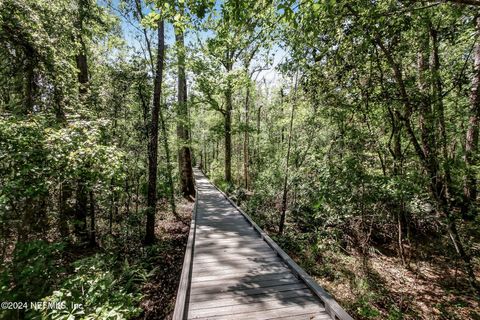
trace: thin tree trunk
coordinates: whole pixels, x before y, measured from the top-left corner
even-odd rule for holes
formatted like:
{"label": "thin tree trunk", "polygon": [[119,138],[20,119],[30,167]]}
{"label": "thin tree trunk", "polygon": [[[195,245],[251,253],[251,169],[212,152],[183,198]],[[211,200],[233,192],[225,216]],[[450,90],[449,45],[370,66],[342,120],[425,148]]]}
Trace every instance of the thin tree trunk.
{"label": "thin tree trunk", "polygon": [[[168,196],[172,212],[175,216],[177,215],[176,211],[172,170],[166,125],[161,107],[161,87],[163,79],[163,70],[165,45],[164,44],[164,28],[163,21],[159,21],[158,40],[157,66],[156,75],[154,82],[154,92],[151,128],[155,117],[156,124],[154,129],[156,132],[156,138],[149,137],[148,141],[155,144],[155,200],[152,199],[152,195],[147,195],[147,211],[149,211],[152,207],[148,204],[150,199],[150,204],[155,201],[155,208],[153,214],[153,218],[147,213],[147,229],[152,228],[154,229],[154,218],[156,211],[156,187],[158,163],[158,127],[159,117],[162,133],[162,137],[163,145],[166,157],[167,177],[169,188],[169,192]],[[145,28],[144,31],[144,36],[147,43],[147,48],[151,62],[153,56],[151,50],[149,40]],[[141,6],[138,0],[136,0],[137,15],[142,19],[143,15],[141,10]],[[145,244],[149,244],[153,243],[155,239],[147,239],[151,237],[148,230],[145,239]],[[151,184],[150,177],[151,171],[150,166],[152,162],[150,158],[150,152],[151,148],[149,146],[149,189]],[[146,103],[142,98],[142,103],[145,115],[146,107]],[[140,97],[142,96],[141,89],[139,88]],[[161,72],[159,75],[160,65],[161,61]],[[153,219],[153,226],[150,225]],[[154,110],[157,115],[154,116]],[[159,36],[161,32],[163,36]],[[154,105],[158,103],[158,107]],[[147,139],[149,134],[147,131]],[[152,142],[154,138],[156,142]]]}
{"label": "thin tree trunk", "polygon": [[479,132],[480,110],[480,26],[480,16],[475,17],[476,37],[476,41],[474,55],[474,72],[472,80],[472,87],[470,97],[470,105],[468,127],[466,134],[465,145],[465,154],[464,158],[466,170],[464,180],[463,204],[462,212],[465,219],[473,219],[477,214],[477,209],[475,204],[477,196],[477,183],[475,167],[478,163],[478,150]]}
{"label": "thin tree trunk", "polygon": [[[257,111],[256,124],[256,140],[254,148],[255,153],[254,158],[254,162],[252,163],[258,163],[259,157],[260,153],[260,139],[261,119],[261,113],[262,105],[260,104]],[[255,167],[255,172],[258,172],[258,164]]]}
{"label": "thin tree trunk", "polygon": [[[77,25],[78,39],[81,45],[80,52],[77,53],[76,60],[78,71],[79,95],[81,103],[86,105],[87,101],[88,85],[89,81],[88,68],[85,42],[83,40],[83,25],[85,14],[85,0],[79,0],[79,8]],[[88,194],[85,180],[82,176],[77,179],[75,214],[75,227],[74,229],[77,236],[81,241],[87,240],[87,208]]]}
{"label": "thin tree trunk", "polygon": [[206,175],[208,174],[209,170],[208,164],[209,164],[208,152],[207,148],[206,143],[204,143],[203,148],[203,150],[205,161],[204,171]]}
{"label": "thin tree trunk", "polygon": [[140,184],[141,176],[140,173],[137,177],[135,188],[135,214],[137,215],[139,210],[140,198]]}
{"label": "thin tree trunk", "polygon": [[283,190],[282,203],[280,220],[279,227],[279,234],[281,235],[283,234],[286,215],[287,203],[287,197],[288,189],[287,191],[288,184],[289,162],[291,147],[291,143],[293,127],[294,116],[296,101],[297,84],[298,78],[298,71],[295,79],[294,92],[294,99],[292,103],[289,132],[287,147],[286,163],[285,168],[285,173],[283,185]]}
{"label": "thin tree trunk", "polygon": [[95,247],[96,245],[96,240],[95,221],[95,202],[93,190],[89,192],[90,212],[90,246]]}
{"label": "thin tree trunk", "polygon": [[142,86],[139,82],[138,87],[138,94],[142,104],[142,112],[143,122],[145,138],[148,142],[149,139],[149,127],[148,118],[149,110],[149,106],[147,102],[143,93]]}
{"label": "thin tree trunk", "polygon": [[61,237],[63,241],[69,241],[69,236],[68,219],[71,215],[72,211],[68,203],[68,200],[72,194],[72,192],[69,183],[65,182],[60,184],[59,197],[59,210],[58,227]]}
{"label": "thin tree trunk", "polygon": [[452,183],[451,173],[448,152],[448,148],[446,130],[445,117],[443,101],[443,94],[442,83],[440,75],[440,70],[439,47],[437,32],[431,25],[430,28],[430,35],[432,42],[431,65],[431,72],[433,83],[433,89],[434,107],[435,109],[434,114],[438,115],[439,141],[439,145],[443,159],[442,164],[445,182],[445,194],[447,198],[450,198],[452,190],[450,190]]}
{"label": "thin tree trunk", "polygon": [[[391,120],[392,130],[391,137],[389,143],[389,147],[393,160],[393,174],[395,177],[403,175],[402,160],[401,133],[401,123],[400,121],[393,111],[389,108],[389,112]],[[406,264],[405,253],[404,255],[403,237],[404,221],[406,221],[405,212],[405,208],[403,198],[399,204],[395,206],[397,210],[397,227],[398,239],[399,255],[404,266]],[[390,148],[390,143],[393,139],[393,148]]]}
{"label": "thin tree trunk", "polygon": [[244,177],[245,189],[249,190],[249,133],[249,114],[250,84],[248,84],[246,89],[245,106],[245,126],[243,146],[243,155],[244,153],[243,161]]}
{"label": "thin tree trunk", "polygon": [[131,189],[130,183],[129,182],[129,178],[126,178],[125,181],[125,192],[127,196],[125,211],[125,214],[128,215],[130,214],[130,208],[132,200]]}
{"label": "thin tree trunk", "polygon": [[25,76],[24,85],[24,95],[25,97],[23,114],[27,114],[33,112],[34,102],[36,89],[35,74],[35,67],[36,61],[34,51],[30,46],[27,46],[25,50],[26,62],[24,69]]}
{"label": "thin tree trunk", "polygon": [[77,184],[76,196],[75,211],[75,216],[74,227],[75,233],[78,238],[78,240],[82,241],[86,240],[87,224],[87,203],[88,199],[87,196],[87,192],[85,183],[83,179],[78,179]]}
{"label": "thin tree trunk", "polygon": [[164,62],[164,23],[162,19],[158,23],[158,48],[156,72],[154,82],[153,102],[148,144],[148,178],[147,201],[147,214],[145,241],[146,246],[154,243],[155,239],[155,221],[157,198],[157,171],[158,165],[157,161],[158,153],[158,128],[160,105],[160,101],[162,90],[162,86]]}
{"label": "thin tree trunk", "polygon": [[110,191],[111,195],[110,200],[109,220],[109,234],[112,235],[113,231],[113,222],[115,203],[115,199],[114,182],[113,177],[110,182]]}
{"label": "thin tree trunk", "polygon": [[[225,92],[226,106],[224,117],[225,151],[225,180],[229,186],[232,184],[231,165],[231,152],[232,148],[231,127],[231,121],[233,105],[232,100],[232,85],[230,79],[229,79],[227,84],[227,88]],[[231,71],[227,67],[227,72]]]}
{"label": "thin tree trunk", "polygon": [[[146,28],[142,28],[147,47],[147,51],[149,55],[149,62],[153,73],[154,69],[154,66],[153,57],[152,53],[150,40],[148,37]],[[144,17],[140,0],[135,0],[135,6],[137,15],[137,19],[140,23],[142,21]]]}
{"label": "thin tree trunk", "polygon": [[184,34],[180,29],[175,28],[175,33],[177,49],[178,65],[178,96],[177,119],[177,138],[179,143],[178,158],[179,169],[181,189],[182,195],[186,198],[195,197],[195,192],[191,156],[191,150],[189,144],[188,112],[187,97],[187,87],[185,69],[185,57]]}
{"label": "thin tree trunk", "polygon": [[405,111],[401,118],[405,126],[416,153],[425,169],[429,175],[430,181],[430,191],[436,206],[436,210],[446,218],[447,226],[447,231],[457,253],[465,264],[465,268],[471,285],[478,291],[480,290],[477,284],[470,255],[465,250],[457,229],[456,224],[455,217],[451,215],[449,202],[445,195],[445,189],[444,184],[439,177],[439,172],[434,170],[439,166],[432,166],[430,160],[426,156],[416,137],[410,122],[410,116],[412,112],[412,105],[408,96],[400,67],[394,60],[390,51],[386,49],[381,41],[377,38],[377,43],[387,58],[389,65],[393,68],[394,75],[402,101],[405,107]]}
{"label": "thin tree trunk", "polygon": [[[280,110],[281,118],[283,121],[284,115],[285,117],[284,108],[284,93],[283,86],[280,90]],[[281,130],[281,132],[279,144],[279,148],[281,148],[283,153],[283,151],[285,138],[285,126],[282,121]]]}

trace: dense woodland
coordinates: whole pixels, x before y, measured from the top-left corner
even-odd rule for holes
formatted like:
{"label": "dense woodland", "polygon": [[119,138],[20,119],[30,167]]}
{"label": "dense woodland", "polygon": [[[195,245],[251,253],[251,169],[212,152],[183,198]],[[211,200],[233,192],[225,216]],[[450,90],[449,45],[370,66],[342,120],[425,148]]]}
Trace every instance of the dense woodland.
{"label": "dense woodland", "polygon": [[[198,166],[218,186],[226,192],[356,319],[480,319],[479,123],[480,119],[480,1],[470,0],[434,1],[412,0],[305,0],[245,1],[235,0],[0,0],[0,224],[1,232],[0,301],[67,301],[69,307],[63,310],[1,310],[0,319],[164,319],[172,315],[195,194],[192,166]],[[83,308],[73,308],[70,303],[81,303]]]}

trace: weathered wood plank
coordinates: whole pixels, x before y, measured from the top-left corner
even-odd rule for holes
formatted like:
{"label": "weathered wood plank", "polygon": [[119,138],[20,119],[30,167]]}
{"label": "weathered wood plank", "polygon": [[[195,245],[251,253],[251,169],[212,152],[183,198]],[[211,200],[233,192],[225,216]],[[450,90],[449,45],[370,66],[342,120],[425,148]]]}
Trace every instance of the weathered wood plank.
{"label": "weathered wood plank", "polygon": [[215,307],[204,309],[190,310],[188,315],[192,318],[215,316],[228,316],[228,317],[241,314],[250,313],[253,311],[264,311],[271,310],[293,306],[303,309],[313,305],[318,307],[318,297],[308,296],[310,297],[293,297],[287,300],[279,300],[279,299],[267,301],[260,301],[247,304],[242,304],[236,305]]}
{"label": "weathered wood plank", "polygon": [[231,292],[215,292],[207,294],[200,293],[198,294],[190,294],[190,303],[193,303],[202,301],[217,300],[230,298],[237,297],[254,297],[258,295],[268,295],[277,294],[285,291],[296,290],[300,290],[308,288],[305,283],[299,281],[294,284],[285,284],[268,287],[256,288],[239,291]]}
{"label": "weathered wood plank", "polygon": [[250,260],[242,260],[220,261],[222,262],[212,261],[200,264],[194,264],[192,269],[192,273],[196,276],[210,275],[213,273],[218,275],[239,272],[253,271],[260,270],[267,270],[271,268],[288,267],[280,260],[275,257],[270,259],[265,259],[264,264],[260,265]]}
{"label": "weathered wood plank", "polygon": [[201,235],[197,235],[195,239],[201,241],[199,242],[206,241],[213,241],[211,242],[218,241],[218,242],[225,241],[233,241],[230,239],[235,238],[235,241],[245,241],[250,240],[254,237],[260,240],[257,236],[256,234],[250,235],[238,235],[238,234],[234,236],[230,235],[216,234],[205,234]]}
{"label": "weathered wood plank", "polygon": [[196,252],[201,252],[207,249],[231,249],[235,250],[242,249],[264,249],[273,250],[267,244],[259,239],[257,242],[251,241],[239,241],[235,243],[229,243],[217,242],[205,244],[206,243],[197,243],[197,247]]}
{"label": "weathered wood plank", "polygon": [[296,281],[298,279],[292,274],[288,270],[282,273],[272,273],[262,274],[255,276],[245,277],[241,275],[230,279],[213,280],[199,281],[195,281],[195,279],[191,283],[191,289],[193,290],[198,288],[207,287],[219,287],[223,289],[227,287],[231,288],[231,290],[235,290],[235,288],[242,288],[247,287],[251,288],[256,287],[261,287],[265,283],[288,283]]}
{"label": "weathered wood plank", "polygon": [[197,232],[198,231],[200,236],[207,235],[205,234],[211,235],[213,232],[215,235],[234,236],[240,235],[243,236],[247,236],[251,237],[257,235],[255,230],[251,230],[249,229],[243,228],[240,226],[229,226],[231,227],[223,226],[202,226],[201,228],[197,228]]}
{"label": "weathered wood plank", "polygon": [[229,268],[228,265],[222,264],[214,264],[209,266],[205,266],[199,267],[196,264],[192,270],[193,277],[199,277],[207,275],[216,275],[233,274],[239,272],[249,272],[254,273],[258,271],[264,271],[277,272],[280,270],[288,270],[288,267],[282,262],[279,260],[276,261],[259,265],[258,263],[242,264],[235,264],[233,268]]}
{"label": "weathered wood plank", "polygon": [[187,318],[212,319],[273,319],[290,317],[292,319],[309,319],[313,315],[323,315],[329,318],[323,305],[304,280],[297,278],[297,273],[292,271],[291,266],[266,239],[265,234],[222,193],[217,190],[196,168],[194,171],[197,185],[196,222],[194,243],[191,254],[192,260],[189,272],[188,295],[184,309]]}
{"label": "weathered wood plank", "polygon": [[248,278],[254,278],[263,275],[291,273],[287,267],[279,267],[274,269],[270,269],[246,270],[236,270],[236,272],[222,273],[215,272],[205,273],[201,275],[197,274],[193,274],[192,282],[201,282],[215,280],[226,280]]}
{"label": "weathered wood plank", "polygon": [[283,261],[276,255],[265,257],[266,256],[258,257],[254,257],[244,256],[237,259],[226,259],[218,260],[207,262],[203,262],[195,261],[194,268],[196,267],[207,266],[215,264],[221,266],[227,267],[233,265],[237,265],[248,264],[252,263],[255,264],[260,263],[260,264],[272,262],[276,262]]}
{"label": "weathered wood plank", "polygon": [[265,244],[260,242],[260,243],[256,244],[236,245],[222,245],[221,243],[214,245],[208,245],[200,246],[196,248],[195,253],[200,253],[205,251],[220,250],[240,251],[241,250],[254,250],[273,251],[272,248]]}
{"label": "weathered wood plank", "polygon": [[298,275],[317,296],[321,299],[325,306],[328,314],[330,314],[332,318],[337,318],[343,320],[353,320],[333,298],[333,297],[320,286],[302,269],[259,227],[255,222],[224,193],[214,185],[212,184],[224,197],[229,202],[235,207],[240,214],[242,214],[249,223],[262,237],[283,260],[287,263],[294,273]]}
{"label": "weathered wood plank", "polygon": [[197,294],[211,295],[212,294],[229,292],[233,292],[236,294],[241,294],[242,291],[245,291],[255,289],[272,287],[276,287],[280,285],[284,285],[291,284],[289,285],[297,284],[302,282],[293,278],[288,278],[286,279],[277,279],[267,280],[262,282],[246,284],[242,284],[236,283],[232,285],[219,286],[218,284],[214,286],[207,286],[191,287],[190,296]]}
{"label": "weathered wood plank", "polygon": [[255,236],[249,237],[231,237],[225,238],[222,240],[217,239],[219,238],[203,238],[205,239],[198,237],[196,238],[196,242],[198,246],[202,246],[207,245],[219,243],[226,244],[234,244],[249,243],[253,243],[264,242],[262,238],[260,236],[256,235]]}
{"label": "weathered wood plank", "polygon": [[309,297],[313,296],[312,292],[306,288],[302,290],[295,290],[283,291],[266,294],[261,294],[246,296],[239,296],[235,295],[231,297],[220,299],[192,302],[191,301],[189,310],[203,309],[215,307],[228,306],[242,304],[248,304],[261,301],[282,300],[295,297]]}
{"label": "weathered wood plank", "polygon": [[231,248],[209,247],[204,247],[200,249],[195,250],[194,254],[194,258],[200,258],[203,256],[216,255],[216,256],[220,255],[241,254],[245,254],[247,255],[253,253],[270,253],[274,251],[268,246],[259,246],[256,248],[243,247],[237,248]]}
{"label": "weathered wood plank", "polygon": [[299,306],[290,306],[278,307],[274,309],[257,311],[255,310],[248,312],[237,314],[232,314],[225,318],[225,315],[215,316],[209,316],[193,318],[190,319],[201,319],[203,320],[208,319],[215,320],[219,319],[240,320],[253,320],[272,319],[276,319],[282,316],[291,315],[295,315],[308,313],[325,314],[325,308],[317,304],[310,304],[300,309]]}
{"label": "weathered wood plank", "polygon": [[278,279],[274,280],[269,280],[254,284],[246,285],[240,285],[242,284],[219,287],[221,286],[212,286],[196,288],[190,288],[190,297],[197,294],[210,295],[214,295],[219,293],[232,292],[236,294],[240,294],[245,291],[245,292],[249,292],[252,290],[256,290],[267,289],[271,287],[276,287],[282,285],[290,285],[302,283],[302,281],[293,279]]}
{"label": "weathered wood plank", "polygon": [[207,238],[205,239],[217,239],[222,238],[224,239],[234,237],[253,237],[253,236],[257,237],[259,235],[254,231],[232,231],[226,230],[222,231],[213,229],[209,229],[207,230],[197,230],[199,239],[200,238],[201,239]]}
{"label": "weathered wood plank", "polygon": [[208,226],[209,225],[217,225],[226,226],[235,225],[238,223],[243,222],[245,221],[243,217],[239,215],[233,215],[229,216],[223,215],[225,216],[221,216],[221,219],[217,219],[218,216],[215,216],[215,218],[211,217],[206,218],[204,217],[198,220],[198,222]]}
{"label": "weathered wood plank", "polygon": [[[240,259],[245,256],[244,254],[234,253],[233,253],[228,256],[228,259],[226,258],[221,257],[213,255],[200,257],[201,256],[196,256],[195,258],[195,262],[218,261],[236,260]],[[270,252],[257,252],[250,254],[250,257],[254,257],[261,258],[263,257],[272,258],[277,256],[277,254],[272,251]]]}

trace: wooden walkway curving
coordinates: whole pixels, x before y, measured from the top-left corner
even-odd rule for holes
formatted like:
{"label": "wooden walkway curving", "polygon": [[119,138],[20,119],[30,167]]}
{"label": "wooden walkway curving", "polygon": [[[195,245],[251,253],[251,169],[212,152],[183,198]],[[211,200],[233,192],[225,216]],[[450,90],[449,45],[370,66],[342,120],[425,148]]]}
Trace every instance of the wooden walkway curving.
{"label": "wooden walkway curving", "polygon": [[322,319],[337,319],[348,320],[352,319],[342,308],[297,265],[242,211],[227,197],[206,179],[199,169],[194,169],[197,191],[197,195],[174,314],[173,319]]}

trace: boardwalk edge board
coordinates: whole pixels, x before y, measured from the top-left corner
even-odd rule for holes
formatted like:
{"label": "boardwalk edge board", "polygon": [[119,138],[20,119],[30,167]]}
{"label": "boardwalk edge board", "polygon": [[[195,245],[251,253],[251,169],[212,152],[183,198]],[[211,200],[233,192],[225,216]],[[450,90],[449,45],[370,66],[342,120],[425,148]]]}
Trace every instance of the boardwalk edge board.
{"label": "boardwalk edge board", "polygon": [[194,207],[192,211],[192,216],[187,244],[185,252],[184,260],[179,286],[177,293],[175,307],[173,315],[171,320],[182,320],[186,318],[187,312],[187,299],[189,294],[191,278],[192,274],[193,252],[195,239],[196,227],[197,206],[198,200],[198,189],[195,185],[195,202]]}
{"label": "boardwalk edge board", "polygon": [[289,257],[287,253],[282,250],[242,209],[211,181],[210,182],[244,217],[253,228],[259,233],[262,238],[278,255],[303,282],[319,297],[324,304],[326,311],[333,319],[344,320],[354,320],[333,298],[328,292],[327,292],[296,263]]}

